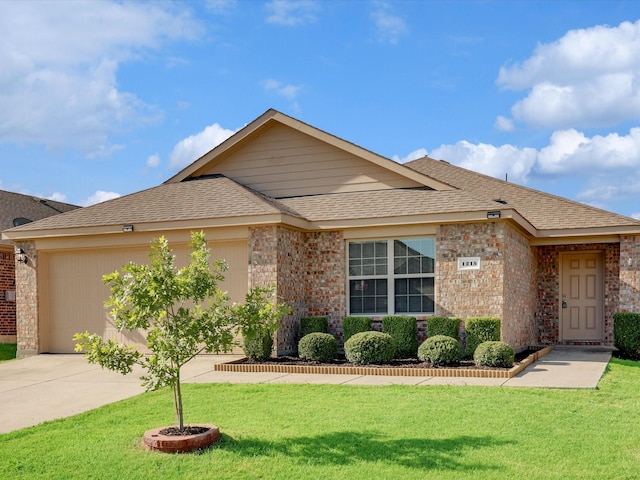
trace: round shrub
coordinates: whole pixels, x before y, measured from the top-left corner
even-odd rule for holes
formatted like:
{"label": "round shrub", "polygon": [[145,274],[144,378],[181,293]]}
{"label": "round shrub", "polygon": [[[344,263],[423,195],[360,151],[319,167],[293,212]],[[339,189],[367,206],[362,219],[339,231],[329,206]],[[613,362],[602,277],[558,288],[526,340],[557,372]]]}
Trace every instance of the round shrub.
{"label": "round shrub", "polygon": [[429,362],[435,365],[445,365],[457,363],[462,359],[463,353],[459,342],[454,338],[443,335],[436,335],[426,339],[420,346],[418,350],[418,358],[423,361]]}
{"label": "round shrub", "polygon": [[262,362],[270,358],[273,344],[273,337],[271,333],[267,331],[258,331],[250,336],[244,336],[242,347],[245,355],[250,359],[254,361]]}
{"label": "round shrub", "polygon": [[311,333],[303,337],[298,344],[298,353],[300,358],[314,361],[325,362],[332,360],[337,356],[337,341],[333,335],[326,333],[317,333]]}
{"label": "round shrub", "polygon": [[348,361],[355,364],[381,364],[390,363],[394,357],[395,349],[394,341],[390,335],[385,333],[374,331],[355,333],[344,345],[345,356]]}
{"label": "round shrub", "polygon": [[500,341],[491,341],[481,343],[476,349],[474,355],[474,362],[479,366],[502,367],[508,368],[513,366],[515,355],[513,348],[507,343]]}

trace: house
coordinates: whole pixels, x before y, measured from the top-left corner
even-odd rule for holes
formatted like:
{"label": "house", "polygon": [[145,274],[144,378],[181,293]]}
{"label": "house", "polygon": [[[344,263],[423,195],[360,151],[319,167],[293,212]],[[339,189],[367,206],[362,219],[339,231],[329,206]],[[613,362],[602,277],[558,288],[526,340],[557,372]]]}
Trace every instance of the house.
{"label": "house", "polygon": [[73,351],[72,333],[86,330],[129,343],[140,342],[139,335],[125,336],[116,330],[102,304],[109,294],[100,277],[131,261],[145,261],[151,239],[165,234],[180,259],[184,257],[191,230],[204,230],[215,258],[226,258],[229,268],[224,286],[234,301],[242,301],[250,285],[276,284],[278,295],[292,307],[292,314],[282,320],[277,337],[277,353],[295,351],[300,316],[328,315],[331,331],[341,340],[341,321],[345,315],[368,315],[376,326],[387,313],[416,315],[423,338],[427,316],[495,316],[502,319],[502,339],[518,350],[534,344],[613,344],[613,313],[640,310],[640,221],[459,168],[427,157],[402,165],[271,109],[158,187],[7,230],[3,235],[25,251],[29,262],[18,264],[19,354]]}
{"label": "house", "polygon": [[[0,190],[0,231],[42,219],[78,208],[74,205],[12,192]],[[16,302],[15,253],[13,241],[0,239],[0,343],[16,343]]]}

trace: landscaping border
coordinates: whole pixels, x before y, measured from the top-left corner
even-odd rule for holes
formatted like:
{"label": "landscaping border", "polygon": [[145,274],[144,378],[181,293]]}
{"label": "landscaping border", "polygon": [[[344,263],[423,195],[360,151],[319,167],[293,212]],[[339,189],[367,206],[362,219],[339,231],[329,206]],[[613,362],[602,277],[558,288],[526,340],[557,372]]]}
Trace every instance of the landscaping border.
{"label": "landscaping border", "polygon": [[478,369],[432,368],[407,368],[376,366],[304,365],[290,365],[259,363],[246,363],[246,358],[241,359],[226,363],[216,364],[212,367],[215,371],[254,373],[259,372],[309,374],[327,374],[397,376],[452,377],[497,378],[511,378],[517,375],[534,362],[550,352],[553,347],[547,346],[531,354],[521,362],[508,370]]}

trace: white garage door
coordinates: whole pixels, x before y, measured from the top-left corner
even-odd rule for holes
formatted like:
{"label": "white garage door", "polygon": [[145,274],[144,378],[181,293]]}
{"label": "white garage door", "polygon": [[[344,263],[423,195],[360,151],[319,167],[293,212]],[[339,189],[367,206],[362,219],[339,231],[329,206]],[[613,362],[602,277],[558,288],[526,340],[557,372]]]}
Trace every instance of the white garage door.
{"label": "white garage door", "polygon": [[[130,261],[141,263],[148,262],[148,247],[124,250],[116,249],[86,250],[76,250],[72,252],[54,252],[42,255],[40,262],[47,284],[45,288],[41,288],[41,339],[43,351],[54,353],[73,353],[75,344],[72,339],[74,333],[87,331],[100,334],[106,339],[112,339],[127,344],[135,344],[144,343],[144,337],[138,332],[125,334],[118,333],[113,322],[103,304],[109,295],[109,288],[102,283],[102,276],[107,273],[111,273]],[[232,301],[242,302],[247,291],[248,278],[247,259],[247,243],[234,241],[209,243],[212,259],[224,258],[230,266],[225,275],[227,279],[219,286],[228,292]],[[176,266],[182,266],[188,261],[189,249],[185,247],[172,247],[176,256]]]}

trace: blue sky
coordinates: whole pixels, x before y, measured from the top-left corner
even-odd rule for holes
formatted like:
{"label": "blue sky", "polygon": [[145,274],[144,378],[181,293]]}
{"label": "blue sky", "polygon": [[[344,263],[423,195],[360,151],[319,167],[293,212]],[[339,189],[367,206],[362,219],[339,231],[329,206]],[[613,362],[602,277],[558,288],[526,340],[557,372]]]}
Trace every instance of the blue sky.
{"label": "blue sky", "polygon": [[640,2],[518,1],[292,1],[112,2],[0,1],[0,189],[47,197],[83,206],[157,185],[271,107],[377,153],[401,162],[426,155],[500,178],[559,195],[640,219]]}

